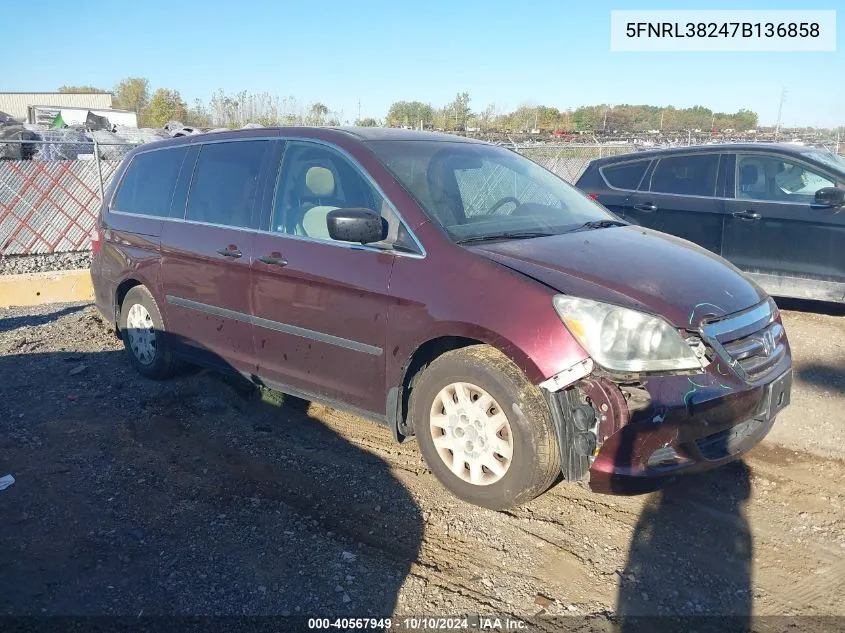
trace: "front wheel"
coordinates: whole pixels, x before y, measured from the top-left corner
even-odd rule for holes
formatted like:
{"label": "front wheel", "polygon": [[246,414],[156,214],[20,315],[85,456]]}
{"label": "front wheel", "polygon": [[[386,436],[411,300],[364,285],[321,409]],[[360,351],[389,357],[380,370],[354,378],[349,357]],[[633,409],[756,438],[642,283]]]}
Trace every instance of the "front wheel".
{"label": "front wheel", "polygon": [[465,501],[495,510],[505,509],[530,500],[548,489],[560,472],[560,460],[557,440],[547,405],[538,387],[530,383],[518,367],[498,350],[486,345],[475,345],[445,353],[433,361],[415,381],[410,397],[409,413],[422,454],[430,469],[446,488]]}

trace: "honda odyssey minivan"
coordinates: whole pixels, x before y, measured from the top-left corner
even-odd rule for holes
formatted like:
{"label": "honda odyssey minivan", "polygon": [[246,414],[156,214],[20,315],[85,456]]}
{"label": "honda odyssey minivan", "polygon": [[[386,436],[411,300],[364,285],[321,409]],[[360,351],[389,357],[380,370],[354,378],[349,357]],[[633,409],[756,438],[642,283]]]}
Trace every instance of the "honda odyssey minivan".
{"label": "honda odyssey minivan", "polygon": [[392,129],[281,128],[244,130],[184,137],[141,146],[127,156],[108,190],[93,241],[92,273],[97,305],[124,341],[129,360],[144,377],[165,379],[181,360],[239,372],[258,384],[357,413],[387,425],[399,442],[415,437],[425,461],[444,486],[464,500],[499,510],[542,494],[557,478],[587,482],[595,492],[628,493],[652,489],[671,476],[713,468],[736,458],[760,441],[791,397],[791,353],[776,305],[760,287],[718,256],[685,240],[627,223],[538,165],[505,148],[452,136]]}

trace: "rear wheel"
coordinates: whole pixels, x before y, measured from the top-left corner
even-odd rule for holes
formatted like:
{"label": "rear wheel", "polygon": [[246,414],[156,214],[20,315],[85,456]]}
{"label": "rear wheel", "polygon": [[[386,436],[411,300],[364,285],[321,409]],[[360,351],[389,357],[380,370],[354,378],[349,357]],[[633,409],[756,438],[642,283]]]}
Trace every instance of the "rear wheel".
{"label": "rear wheel", "polygon": [[152,379],[163,379],[171,376],[176,367],[176,362],[171,353],[166,340],[163,322],[160,311],[150,292],[143,286],[135,286],[128,291],[121,306],[119,327],[123,341],[131,363],[140,374]]}
{"label": "rear wheel", "polygon": [[545,491],[560,473],[560,460],[556,437],[547,405],[538,387],[530,383],[516,365],[499,351],[487,345],[476,345],[445,353],[430,364],[417,379],[411,392],[409,413],[423,457],[435,476],[455,495],[471,503],[493,509],[505,509],[530,500]]}

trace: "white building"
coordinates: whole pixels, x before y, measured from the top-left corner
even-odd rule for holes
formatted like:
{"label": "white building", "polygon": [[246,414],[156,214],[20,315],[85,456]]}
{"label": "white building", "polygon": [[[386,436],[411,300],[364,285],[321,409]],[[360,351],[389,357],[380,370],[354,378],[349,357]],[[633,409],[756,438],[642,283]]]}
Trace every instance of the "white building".
{"label": "white building", "polygon": [[28,108],[27,122],[49,126],[60,113],[64,123],[69,126],[85,124],[89,113],[106,118],[113,125],[132,127],[137,127],[137,116],[135,112],[111,109],[75,108],[48,106],[42,105],[35,105]]}
{"label": "white building", "polygon": [[113,95],[109,93],[63,93],[41,92],[26,93],[22,92],[0,92],[0,111],[5,113],[22,122],[27,121],[29,116],[29,108],[33,106],[50,106],[56,108],[81,108],[95,110],[107,110],[112,108]]}

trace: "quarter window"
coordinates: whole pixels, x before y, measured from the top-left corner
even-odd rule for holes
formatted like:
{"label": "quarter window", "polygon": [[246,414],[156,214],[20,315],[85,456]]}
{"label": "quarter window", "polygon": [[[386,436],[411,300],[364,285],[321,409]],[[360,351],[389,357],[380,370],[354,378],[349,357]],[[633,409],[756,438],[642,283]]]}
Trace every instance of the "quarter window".
{"label": "quarter window", "polygon": [[737,162],[737,185],[736,198],[745,199],[790,202],[808,204],[812,202],[818,189],[835,186],[833,181],[818,172],[796,162],[771,155],[739,155]]}
{"label": "quarter window", "polygon": [[186,219],[201,222],[246,228],[252,225],[253,210],[258,194],[258,182],[265,155],[271,142],[255,140],[214,143],[202,146],[195,170],[187,204]]}
{"label": "quarter window", "polygon": [[168,217],[172,195],[187,150],[185,147],[144,152],[135,156],[128,167],[113,200],[114,209],[121,212],[161,217]]}
{"label": "quarter window", "polygon": [[638,189],[640,183],[650,162],[651,161],[637,161],[618,165],[608,166],[601,169],[602,174],[609,185],[617,189],[632,190]]}
{"label": "quarter window", "polygon": [[683,195],[708,196],[714,196],[718,165],[718,154],[694,154],[689,155],[665,158],[659,160],[652,177],[650,190],[654,192]]}

